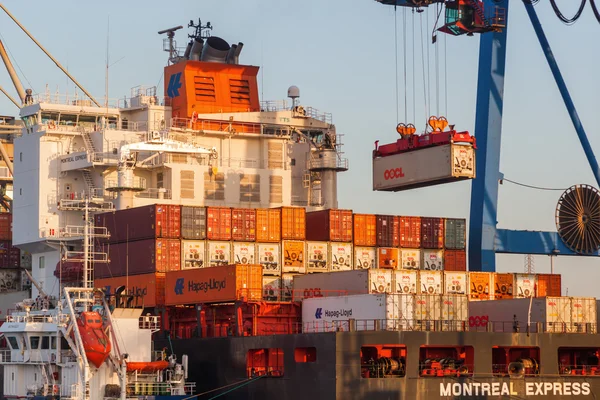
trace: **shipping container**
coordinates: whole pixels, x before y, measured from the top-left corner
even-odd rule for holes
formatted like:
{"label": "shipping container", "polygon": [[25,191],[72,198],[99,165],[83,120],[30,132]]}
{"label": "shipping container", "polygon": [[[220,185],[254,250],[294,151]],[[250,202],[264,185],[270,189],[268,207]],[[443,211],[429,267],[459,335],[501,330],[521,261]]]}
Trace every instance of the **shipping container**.
{"label": "shipping container", "polygon": [[537,282],[537,278],[535,274],[521,274],[517,273],[515,276],[515,292],[514,297],[519,298],[523,298],[527,297],[536,296],[535,291]]}
{"label": "shipping container", "polygon": [[377,249],[373,247],[354,247],[355,263],[355,269],[367,269],[376,268],[377,253]]}
{"label": "shipping container", "polygon": [[378,248],[378,253],[377,262],[378,268],[397,269],[399,264],[399,248]]}
{"label": "shipping container", "polygon": [[562,295],[561,274],[537,274],[537,286],[536,297],[540,297],[553,296],[559,297]]}
{"label": "shipping container", "polygon": [[300,240],[304,241],[306,238],[306,209],[302,207],[281,207],[281,240]]}
{"label": "shipping container", "polygon": [[444,276],[442,271],[418,271],[418,275],[419,293],[426,294],[442,294],[444,289],[443,282],[443,278]]}
{"label": "shipping container", "polygon": [[468,322],[469,316],[468,303],[469,303],[467,295],[453,294],[441,295],[440,304],[441,309],[442,331],[463,331],[468,329]]}
{"label": "shipping container", "polygon": [[281,277],[277,276],[263,276],[263,300],[270,301],[279,301],[281,294]]}
{"label": "shipping container", "polygon": [[182,239],[197,240],[202,240],[206,239],[206,207],[182,206],[181,211],[181,235]]}
{"label": "shipping container", "polygon": [[345,271],[353,269],[353,252],[352,243],[330,242],[329,244],[329,248],[331,259],[331,271]]}
{"label": "shipping container", "polygon": [[[294,286],[295,276],[307,276],[302,274],[290,273],[282,273],[281,282],[281,301],[291,301],[295,295]],[[311,274],[314,275],[322,275],[320,274]]]}
{"label": "shipping container", "polygon": [[393,272],[394,280],[394,293],[412,294],[416,294],[419,292],[418,287],[418,272],[409,270],[400,270]]}
{"label": "shipping container", "polygon": [[469,293],[468,273],[464,272],[456,272],[444,271],[444,282],[445,294],[453,294],[468,295]]}
{"label": "shipping container", "polygon": [[513,298],[514,293],[515,277],[513,273],[494,273],[494,299],[497,300],[509,299]]}
{"label": "shipping container", "polygon": [[0,268],[19,268],[21,265],[21,252],[18,247],[13,247],[11,240],[0,240]]}
{"label": "shipping container", "polygon": [[376,245],[379,247],[399,247],[399,217],[395,216],[387,215],[376,215]]}
{"label": "shipping container", "polygon": [[308,273],[323,272],[327,272],[329,268],[330,263],[329,258],[329,247],[327,242],[307,242],[307,266],[306,268]]}
{"label": "shipping container", "polygon": [[202,240],[181,240],[182,257],[182,261],[181,265],[182,269],[202,268],[207,266],[206,263],[206,241]]}
{"label": "shipping container", "polygon": [[208,241],[208,267],[214,267],[228,265],[232,264],[231,256],[232,250],[231,242],[224,242]]}
{"label": "shipping container", "polygon": [[224,302],[240,300],[253,301],[258,301],[262,299],[262,267],[258,265],[229,265],[210,268],[205,268],[166,273],[166,290],[165,303],[172,306],[176,305],[210,303]]}
{"label": "shipping container", "polygon": [[256,209],[233,208],[231,212],[231,229],[232,241],[252,242],[256,240]]}
{"label": "shipping container", "polygon": [[237,264],[256,264],[258,263],[255,258],[255,243],[233,242],[233,262]]}
{"label": "shipping container", "polygon": [[399,219],[399,233],[400,247],[407,248],[417,248],[421,247],[421,218],[417,217],[401,216]]}
{"label": "shipping container", "polygon": [[10,292],[8,291],[22,290],[22,285],[21,278],[22,272],[18,269],[4,269],[0,271],[0,293]]}
{"label": "shipping container", "polygon": [[377,293],[391,293],[394,291],[393,280],[393,271],[389,270],[375,269],[363,270],[332,272],[318,274],[298,275],[294,280],[293,284],[294,292],[294,301],[300,301],[304,295],[305,291],[312,292],[316,292],[325,297],[332,296]]}
{"label": "shipping container", "polygon": [[305,247],[306,245],[304,241],[292,241],[286,240],[282,242],[282,258],[283,260],[282,273],[298,273],[302,274],[306,273],[306,266]]}
{"label": "shipping container", "polygon": [[469,296],[470,300],[493,300],[494,298],[492,287],[493,287],[493,274],[488,272],[469,272],[469,286],[470,284]]}
{"label": "shipping container", "polygon": [[281,209],[256,209],[256,242],[270,243],[275,242],[279,243],[281,240]]}
{"label": "shipping container", "polygon": [[0,213],[0,241],[12,241],[12,213]]}
{"label": "shipping container", "polygon": [[316,211],[306,213],[306,239],[312,241],[352,242],[353,237],[353,219],[351,210],[331,209]]}
{"label": "shipping container", "polygon": [[138,207],[95,215],[95,227],[106,227],[110,235],[109,242],[114,244],[119,243],[158,238],[168,238],[179,239],[181,232],[181,205],[169,205],[154,204],[146,206]]}
{"label": "shipping container", "polygon": [[32,283],[29,277],[25,271],[21,271],[21,278],[20,283],[21,281],[21,286],[20,290],[23,291],[27,290],[31,290],[32,284]]}
{"label": "shipping container", "polygon": [[466,247],[466,219],[445,219],[445,249],[464,250]]}
{"label": "shipping container", "polygon": [[436,329],[436,321],[441,321],[441,296],[438,294],[429,293],[431,294],[417,294],[415,297],[415,326],[416,330],[426,330],[430,331]]}
{"label": "shipping container", "polygon": [[32,268],[32,254],[24,250],[20,250],[20,266],[21,268],[30,269]]}
{"label": "shipping container", "polygon": [[597,333],[597,328],[596,324],[597,318],[597,303],[596,298],[590,297],[571,297],[571,323],[567,328],[567,332],[576,333]]}
{"label": "shipping container", "polygon": [[138,275],[134,277],[122,277],[95,279],[94,284],[94,288],[105,289],[105,293],[113,295],[118,287],[125,286],[126,288],[122,295],[135,296],[134,305],[146,307],[165,306],[165,273],[155,273],[149,274]]}
{"label": "shipping container", "polygon": [[231,208],[225,207],[207,207],[206,213],[207,227],[207,239],[211,240],[228,241],[232,239],[232,217]]}
{"label": "shipping container", "polygon": [[421,250],[417,249],[404,249],[404,248],[400,250],[400,261],[401,269],[413,270],[417,270],[421,268]]}
{"label": "shipping container", "polygon": [[158,272],[179,271],[181,268],[181,242],[177,239],[148,239],[131,242],[115,244],[111,244],[108,248],[108,252],[110,263],[95,263],[94,268],[94,275],[97,279],[102,278],[119,277],[129,275],[139,275]]}
{"label": "shipping container", "polygon": [[421,217],[421,243],[423,248],[436,249],[440,249],[444,247],[444,218]]}
{"label": "shipping container", "polygon": [[353,223],[354,245],[357,246],[376,246],[377,241],[376,238],[376,216],[368,214],[353,214]]}
{"label": "shipping container", "polygon": [[258,262],[263,266],[263,275],[272,275],[281,276],[281,262],[280,245],[275,243],[257,243]]}
{"label": "shipping container", "polygon": [[444,270],[444,251],[440,250],[424,249],[422,252],[422,258],[421,269],[425,270],[436,271],[440,271]]}
{"label": "shipping container", "polygon": [[466,250],[444,250],[444,270],[449,271],[467,271],[466,254]]}

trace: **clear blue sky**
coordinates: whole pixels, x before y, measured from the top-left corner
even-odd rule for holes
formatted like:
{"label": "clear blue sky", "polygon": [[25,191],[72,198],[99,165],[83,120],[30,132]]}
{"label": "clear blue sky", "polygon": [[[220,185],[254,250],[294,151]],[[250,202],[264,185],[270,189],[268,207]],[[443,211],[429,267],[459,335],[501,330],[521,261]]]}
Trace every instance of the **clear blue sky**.
{"label": "clear blue sky", "polygon": [[[110,68],[110,98],[128,96],[131,86],[162,84],[162,67],[167,63],[158,31],[201,18],[214,24],[213,34],[233,43],[245,43],[240,62],[263,67],[259,80],[262,100],[284,99],[290,84],[300,87],[302,103],[332,113],[338,132],[343,134],[346,154],[350,161],[350,169],[339,178],[339,207],[366,213],[468,217],[470,184],[465,182],[398,193],[380,193],[371,191],[371,152],[374,140],[396,141],[395,127],[397,122],[394,38],[394,9],[371,0],[295,0],[129,1],[84,2],[80,1],[28,2],[9,0],[2,3],[99,99],[104,96],[107,25],[110,16],[110,63],[120,60]],[[565,188],[577,183],[595,183],[521,1],[512,1],[510,11],[501,169],[507,178],[539,186]],[[536,7],[594,149],[600,154],[600,137],[595,119],[600,101],[599,56],[597,40],[600,30],[588,4],[581,19],[572,26],[563,25],[553,13],[548,0],[541,0]],[[459,129],[473,130],[479,37],[439,37],[438,44],[440,84],[439,109]],[[399,117],[423,130],[425,114],[422,77],[420,17],[423,21],[423,39],[429,55],[432,114],[436,114],[435,51],[430,39],[435,14],[433,9],[416,15],[413,34],[412,13],[406,12],[406,42],[408,118],[404,118],[404,17],[402,9],[397,10],[400,100]],[[18,65],[25,85],[43,93],[47,83],[51,92],[74,92],[74,86],[4,13],[0,13],[0,34]],[[499,226],[507,228],[554,231],[554,211],[561,192],[541,192],[506,184],[500,187]],[[554,269],[563,275],[563,290],[568,287],[570,295],[599,296],[600,259],[558,257]],[[498,256],[499,271],[522,272],[524,256]],[[536,257],[536,272],[549,272],[550,265],[548,256]],[[0,95],[0,114],[17,114],[16,108]],[[0,67],[0,85],[14,93],[8,74]],[[577,4],[563,0],[557,2],[567,15],[574,14]],[[180,30],[176,38],[185,46],[187,30]],[[415,75],[413,71],[413,42],[415,46]],[[412,100],[414,79],[416,90],[415,104]],[[444,69],[449,81],[444,85]]]}

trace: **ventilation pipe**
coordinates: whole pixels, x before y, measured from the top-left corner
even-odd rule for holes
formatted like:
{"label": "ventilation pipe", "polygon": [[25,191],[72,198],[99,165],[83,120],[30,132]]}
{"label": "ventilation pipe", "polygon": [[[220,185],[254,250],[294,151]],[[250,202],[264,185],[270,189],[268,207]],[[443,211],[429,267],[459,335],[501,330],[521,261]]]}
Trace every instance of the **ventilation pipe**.
{"label": "ventilation pipe", "polygon": [[191,49],[191,53],[190,54],[189,59],[195,61],[199,61],[202,53],[204,44],[204,39],[198,37],[194,39]]}
{"label": "ventilation pipe", "polygon": [[209,62],[219,62],[223,63],[227,61],[226,60],[230,47],[226,41],[221,38],[214,36],[207,39],[203,47],[201,56],[200,61]]}
{"label": "ventilation pipe", "polygon": [[238,45],[232,44],[228,52],[226,59],[226,63],[229,64],[234,64],[233,59],[234,61],[234,55],[236,51]]}
{"label": "ventilation pipe", "polygon": [[239,64],[239,56],[241,52],[243,46],[243,42],[239,42],[236,47],[236,50],[233,57],[233,64]]}

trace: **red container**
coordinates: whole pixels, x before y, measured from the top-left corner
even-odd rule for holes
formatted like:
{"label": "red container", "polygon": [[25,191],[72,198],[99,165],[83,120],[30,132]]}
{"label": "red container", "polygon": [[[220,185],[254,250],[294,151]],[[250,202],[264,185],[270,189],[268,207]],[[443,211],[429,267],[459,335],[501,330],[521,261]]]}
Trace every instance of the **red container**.
{"label": "red container", "polygon": [[353,214],[353,221],[354,244],[358,246],[376,246],[376,216],[369,214]]}
{"label": "red container", "polygon": [[446,250],[444,253],[444,269],[447,271],[451,271],[462,272],[467,270],[466,259],[466,251],[462,250]]}
{"label": "red container", "polygon": [[440,249],[444,247],[444,218],[421,217],[421,240],[423,248]]}
{"label": "red container", "polygon": [[0,213],[0,240],[12,240],[12,213]]}
{"label": "red container", "polygon": [[306,236],[306,212],[305,208],[299,207],[281,207],[281,240],[305,240]]}
{"label": "red container", "polygon": [[555,297],[561,297],[561,286],[562,284],[561,279],[561,275],[557,274],[537,274],[537,290],[536,297],[544,297],[548,296]]}
{"label": "red container", "polygon": [[264,243],[277,242],[281,242],[281,209],[256,209],[256,241]]}
{"label": "red container", "polygon": [[232,228],[231,233],[233,241],[239,241],[252,242],[256,240],[256,209],[247,209],[233,208],[231,214]]}
{"label": "red container", "polygon": [[123,277],[96,279],[94,281],[94,288],[105,288],[109,294],[114,294],[117,287],[126,286],[126,290],[124,294],[132,296],[139,296],[139,304],[148,307],[164,306],[165,302],[165,273],[156,273],[152,274],[138,275],[134,279]]}
{"label": "red container", "polygon": [[114,212],[100,214],[95,216],[95,225],[98,227],[106,227],[111,235],[109,242],[113,244],[155,238],[170,238],[179,239],[181,227],[181,205],[164,205],[154,204],[146,206],[127,209]]}
{"label": "red container", "polygon": [[411,217],[405,216],[403,217],[399,217],[399,225],[400,247],[407,248],[417,248],[421,247],[421,217]]}
{"label": "red container", "polygon": [[223,240],[228,241],[232,239],[232,231],[231,227],[232,223],[232,213],[231,208],[225,207],[207,207],[206,217],[207,221],[207,239],[212,240]]}
{"label": "red container", "polygon": [[377,237],[376,244],[379,247],[399,247],[399,217],[395,216],[385,215],[376,215],[376,233]]}
{"label": "red container", "polygon": [[306,240],[313,241],[351,242],[353,237],[353,227],[352,210],[330,209],[327,210],[316,211],[306,213]]}
{"label": "red container", "polygon": [[20,250],[17,248],[12,246],[12,242],[9,240],[0,240],[0,268],[19,268],[21,259],[20,254]]}
{"label": "red container", "polygon": [[149,239],[134,242],[114,244],[109,246],[108,251],[110,263],[96,263],[94,266],[94,279],[125,276],[128,275],[138,275],[159,272],[177,271],[180,270],[181,251],[181,244],[179,239]]}

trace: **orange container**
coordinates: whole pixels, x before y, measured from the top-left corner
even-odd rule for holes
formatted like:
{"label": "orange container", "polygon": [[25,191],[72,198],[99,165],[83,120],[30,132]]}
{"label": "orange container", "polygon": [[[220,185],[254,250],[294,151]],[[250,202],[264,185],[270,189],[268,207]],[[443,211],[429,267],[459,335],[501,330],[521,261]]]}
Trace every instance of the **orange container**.
{"label": "orange container", "polygon": [[282,241],[283,267],[283,273],[290,273],[294,272],[299,273],[306,273],[305,252],[305,242],[301,241]]}
{"label": "orange container", "polygon": [[299,207],[281,207],[281,240],[306,240],[306,212],[305,208]]}
{"label": "orange container", "polygon": [[262,265],[245,265],[237,264],[217,267],[194,269],[166,273],[166,292],[165,301],[166,305],[200,304],[242,300],[262,300]]}
{"label": "orange container", "polygon": [[231,228],[232,218],[232,213],[231,208],[225,207],[207,207],[206,216],[207,233],[206,236],[208,240],[221,240],[228,241],[232,239],[232,232]]}
{"label": "orange container", "polygon": [[484,272],[470,272],[469,275],[470,294],[469,298],[472,300],[491,300],[494,298],[492,285],[493,275],[492,273]]}
{"label": "orange container", "polygon": [[281,209],[256,209],[256,241],[265,243],[276,242],[281,242]]}
{"label": "orange container", "polygon": [[449,271],[458,271],[462,272],[467,270],[466,265],[466,250],[444,250],[444,270]]}
{"label": "orange container", "polygon": [[508,273],[494,273],[494,297],[496,300],[507,299],[512,299],[514,290],[514,274]]}
{"label": "orange container", "polygon": [[149,274],[139,275],[128,277],[122,277],[99,279],[94,279],[94,288],[106,288],[106,294],[114,294],[116,288],[120,286],[126,286],[126,294],[129,295],[139,296],[139,300],[135,303],[144,307],[150,307],[163,306],[165,303],[165,273]]}
{"label": "orange container", "polygon": [[12,213],[0,213],[0,240],[12,240]]}
{"label": "orange container", "polygon": [[548,296],[553,297],[561,297],[561,275],[557,274],[538,274],[537,278],[537,297],[544,297]]}
{"label": "orange container", "polygon": [[353,222],[354,234],[354,244],[358,246],[376,246],[376,216],[369,214],[354,214]]}
{"label": "orange container", "polygon": [[393,269],[397,269],[399,264],[399,248],[388,248],[390,247],[383,248],[379,247],[378,250],[378,268]]}

